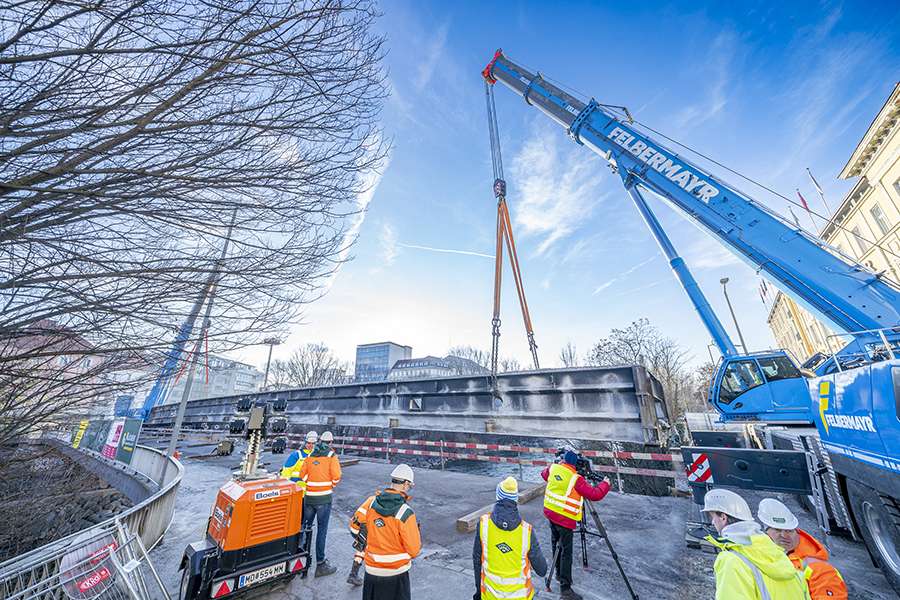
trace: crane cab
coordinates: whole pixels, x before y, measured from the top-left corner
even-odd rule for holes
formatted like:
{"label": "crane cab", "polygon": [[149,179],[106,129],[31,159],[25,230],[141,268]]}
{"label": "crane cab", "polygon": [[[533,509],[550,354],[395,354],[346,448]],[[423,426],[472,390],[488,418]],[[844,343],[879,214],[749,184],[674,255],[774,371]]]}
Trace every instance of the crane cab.
{"label": "crane cab", "polygon": [[795,423],[814,423],[808,382],[790,356],[785,351],[770,351],[743,355],[738,355],[722,358],[711,384],[708,400],[723,416],[724,420],[758,420]]}

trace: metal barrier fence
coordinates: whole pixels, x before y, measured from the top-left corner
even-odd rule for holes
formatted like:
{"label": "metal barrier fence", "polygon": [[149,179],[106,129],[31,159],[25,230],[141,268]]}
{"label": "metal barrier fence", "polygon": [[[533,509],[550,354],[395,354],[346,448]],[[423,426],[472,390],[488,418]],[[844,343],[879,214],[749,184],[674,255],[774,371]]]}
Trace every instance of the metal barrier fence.
{"label": "metal barrier fence", "polygon": [[[343,437],[335,436],[335,447],[339,441],[342,449],[384,452],[388,458],[391,454],[400,455],[415,455],[441,458],[443,468],[444,459],[459,459],[516,464],[531,466],[549,466],[553,464],[553,460],[529,459],[521,458],[521,453],[542,454],[554,454],[556,449],[538,447],[417,440],[410,440],[387,438]],[[594,458],[608,458],[613,460],[613,465],[594,465],[595,470],[614,474],[635,475],[687,480],[682,455],[584,450],[583,455]],[[619,459],[650,461],[660,461],[671,462],[675,469],[669,470],[631,467],[618,464]],[[499,451],[504,452],[517,452],[517,457],[451,452],[444,451],[448,448],[453,449]],[[438,451],[399,448],[396,446],[412,446],[439,447]],[[349,442],[380,443],[384,446],[374,446],[346,443]],[[287,434],[288,438],[302,441],[304,436],[297,434]]]}
{"label": "metal barrier fence", "polygon": [[[116,586],[123,586],[130,593],[126,580],[139,564],[145,564],[152,570],[144,549],[152,549],[162,538],[172,519],[177,494],[185,469],[177,460],[167,458],[164,453],[142,446],[136,446],[130,468],[151,479],[158,477],[166,460],[170,461],[164,479],[157,492],[142,502],[109,520],[31,551],[0,564],[0,598],[17,600],[73,598],[77,599],[100,597],[88,592],[105,579],[114,579]],[[118,539],[118,545],[125,553],[109,560],[124,560],[119,568],[112,562],[113,571],[108,568],[106,576],[100,568],[91,577],[99,580],[87,587],[83,595],[78,595],[78,584],[73,590],[67,582],[71,582],[74,568],[84,560],[83,551],[102,540]],[[97,460],[109,462],[94,451],[86,451]],[[159,598],[159,595],[144,596],[131,594],[136,598]]]}

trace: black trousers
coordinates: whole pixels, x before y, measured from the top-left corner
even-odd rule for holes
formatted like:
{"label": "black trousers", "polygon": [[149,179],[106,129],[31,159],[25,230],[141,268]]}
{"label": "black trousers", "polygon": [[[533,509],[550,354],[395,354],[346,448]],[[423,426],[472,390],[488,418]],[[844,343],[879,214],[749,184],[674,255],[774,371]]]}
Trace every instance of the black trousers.
{"label": "black trousers", "polygon": [[550,521],[551,533],[552,555],[555,555],[556,550],[558,543],[561,547],[561,551],[556,563],[555,569],[559,576],[561,589],[564,590],[570,588],[572,584],[573,537],[574,531]]}
{"label": "black trousers", "polygon": [[366,572],[364,576],[363,591],[363,600],[411,600],[409,572],[407,571],[398,575],[386,577],[372,575]]}

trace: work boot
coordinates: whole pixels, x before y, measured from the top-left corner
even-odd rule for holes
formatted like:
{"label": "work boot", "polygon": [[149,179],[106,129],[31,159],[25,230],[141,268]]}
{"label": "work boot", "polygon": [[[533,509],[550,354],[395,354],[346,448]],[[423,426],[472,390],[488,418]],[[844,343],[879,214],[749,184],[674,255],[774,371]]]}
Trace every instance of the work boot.
{"label": "work boot", "polygon": [[362,564],[355,561],[352,564],[350,573],[346,582],[354,586],[359,586],[363,584],[363,579],[359,575],[359,570]]}
{"label": "work boot", "polygon": [[583,600],[583,596],[570,587],[562,590],[561,589],[560,596],[561,599],[572,600]]}
{"label": "work boot", "polygon": [[337,570],[337,568],[331,565],[327,560],[323,560],[317,564],[315,573],[314,577],[318,578],[319,577],[326,576],[335,573]]}

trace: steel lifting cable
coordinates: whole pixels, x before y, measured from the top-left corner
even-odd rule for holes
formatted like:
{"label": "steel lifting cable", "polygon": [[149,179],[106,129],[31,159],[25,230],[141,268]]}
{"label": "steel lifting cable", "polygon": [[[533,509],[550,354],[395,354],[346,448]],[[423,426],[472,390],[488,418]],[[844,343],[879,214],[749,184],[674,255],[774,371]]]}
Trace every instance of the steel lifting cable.
{"label": "steel lifting cable", "polygon": [[492,323],[492,340],[491,363],[492,393],[497,400],[501,399],[497,378],[499,357],[500,317],[500,301],[504,244],[509,254],[511,266],[522,312],[530,349],[535,369],[539,369],[537,349],[522,282],[520,269],[513,237],[506,198],[506,184],[503,173],[492,81],[489,80],[489,69],[485,70],[485,92],[490,139],[492,164],[494,177],[493,191],[497,201],[497,232],[495,258],[494,299]]}

